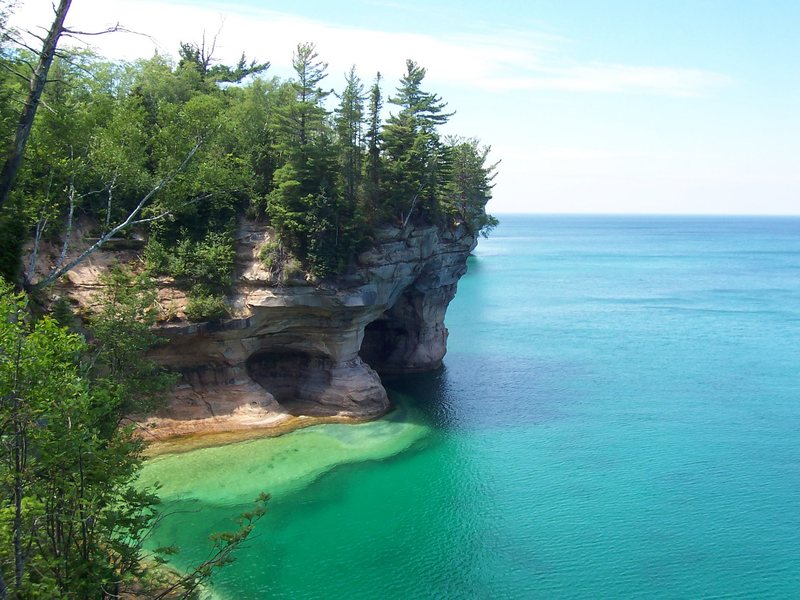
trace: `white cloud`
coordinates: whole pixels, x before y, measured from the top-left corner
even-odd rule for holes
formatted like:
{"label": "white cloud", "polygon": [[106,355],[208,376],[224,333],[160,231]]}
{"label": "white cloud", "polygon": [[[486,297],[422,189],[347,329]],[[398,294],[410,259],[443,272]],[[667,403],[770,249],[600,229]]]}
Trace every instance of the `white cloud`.
{"label": "white cloud", "polygon": [[[83,30],[104,28],[118,22],[130,29],[144,33],[151,37],[117,34],[90,39],[103,53],[112,57],[130,59],[150,55],[156,48],[159,52],[174,54],[180,41],[198,41],[204,30],[209,37],[221,27],[217,57],[224,61],[235,61],[244,49],[250,57],[272,61],[274,74],[289,76],[292,52],[298,42],[313,41],[335,77],[344,72],[354,63],[367,80],[379,69],[392,81],[403,73],[406,58],[416,59],[427,68],[431,82],[498,92],[538,90],[553,90],[569,92],[620,93],[637,92],[681,96],[699,95],[727,81],[726,77],[716,73],[694,69],[654,66],[635,66],[596,62],[582,63],[568,57],[569,44],[564,38],[523,31],[503,31],[490,34],[465,34],[436,37],[410,32],[392,32],[339,26],[278,12],[231,3],[205,4],[143,0],[83,0],[74,3],[68,22]],[[49,0],[28,0],[18,9],[17,21],[29,25],[47,23],[52,13]]]}
{"label": "white cloud", "polygon": [[578,64],[558,66],[547,65],[529,70],[527,74],[506,77],[502,76],[476,80],[476,84],[487,89],[497,91],[516,91],[553,90],[577,92],[619,93],[630,92],[641,92],[677,96],[698,96],[710,89],[729,82],[727,76],[702,70],[661,67],[645,67],[597,63],[582,65]]}

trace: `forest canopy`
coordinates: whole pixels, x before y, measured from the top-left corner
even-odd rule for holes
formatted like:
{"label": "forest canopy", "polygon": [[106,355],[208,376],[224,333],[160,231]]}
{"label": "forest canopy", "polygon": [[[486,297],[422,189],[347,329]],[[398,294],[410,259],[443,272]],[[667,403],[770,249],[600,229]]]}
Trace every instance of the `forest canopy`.
{"label": "forest canopy", "polygon": [[[439,96],[425,89],[425,69],[410,59],[394,93],[385,96],[381,74],[365,85],[354,67],[346,74],[344,90],[326,88],[327,66],[312,43],[298,44],[293,56],[294,76],[286,80],[269,76],[269,63],[242,59],[235,65],[218,64],[204,40],[201,44],[181,43],[178,62],[160,54],[133,62],[112,62],[85,51],[61,54],[54,60],[14,189],[0,214],[0,272],[8,279],[34,284],[32,273],[21,264],[21,245],[27,239],[61,240],[70,235],[73,219],[89,217],[96,222],[98,236],[121,225],[117,238],[138,230],[149,240],[145,254],[153,274],[171,275],[190,284],[199,302],[220,297],[232,281],[234,228],[242,214],[273,226],[279,240],[265,260],[275,263],[292,259],[316,280],[343,274],[355,253],[370,246],[375,229],[384,226],[434,225],[444,229],[462,225],[484,234],[496,222],[483,211],[491,193],[494,165],[488,163],[488,149],[472,138],[444,137],[438,129],[453,115]],[[28,50],[5,46],[0,57],[0,125],[10,138],[26,82],[19,75],[34,58]]]}

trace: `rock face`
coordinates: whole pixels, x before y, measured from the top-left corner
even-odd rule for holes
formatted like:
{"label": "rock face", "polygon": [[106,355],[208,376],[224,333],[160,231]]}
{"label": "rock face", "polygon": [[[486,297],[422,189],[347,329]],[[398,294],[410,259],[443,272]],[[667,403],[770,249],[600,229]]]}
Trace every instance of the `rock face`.
{"label": "rock face", "polygon": [[466,272],[466,261],[477,240],[464,226],[443,233],[435,227],[380,230],[376,247],[358,256],[356,268],[332,284],[314,285],[303,282],[277,286],[258,258],[259,250],[269,238],[269,230],[246,221],[238,233],[239,278],[231,298],[238,317],[218,324],[181,322],[164,326],[160,332],[170,340],[153,354],[158,361],[182,374],[182,381],[164,412],[144,422],[155,437],[201,432],[226,431],[278,425],[297,416],[373,418],[388,410],[388,399],[377,372],[408,372],[438,368],[446,351],[447,331],[444,325],[445,310],[456,293],[457,281]]}

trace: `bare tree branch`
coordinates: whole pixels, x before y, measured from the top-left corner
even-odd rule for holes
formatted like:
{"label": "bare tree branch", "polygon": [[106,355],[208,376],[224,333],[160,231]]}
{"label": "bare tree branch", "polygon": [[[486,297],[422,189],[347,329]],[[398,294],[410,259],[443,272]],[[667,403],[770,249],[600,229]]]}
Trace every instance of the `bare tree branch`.
{"label": "bare tree branch", "polygon": [[[130,223],[131,226],[157,221],[162,219],[173,214],[173,210],[169,210],[163,212],[158,215],[151,217],[136,220]],[[207,193],[192,199],[192,200],[184,204],[186,205],[192,204],[196,202],[210,198],[214,194]]]}
{"label": "bare tree branch", "polygon": [[[48,219],[45,215],[37,221],[34,243],[27,271],[23,275],[24,281],[30,281],[34,274],[36,266],[42,233],[46,227]],[[49,175],[46,193],[45,200],[49,200],[53,177],[53,172],[51,171]]]}
{"label": "bare tree branch", "polygon": [[225,534],[215,536],[214,545],[206,560],[201,563],[153,596],[153,600],[162,600],[173,596],[179,592],[181,598],[186,598],[191,596],[203,582],[210,578],[214,571],[234,561],[233,553],[242,547],[252,532],[256,522],[265,514],[266,510],[265,506],[271,497],[267,494],[261,493],[256,500],[256,506],[253,511],[245,512],[238,518],[239,530]]}
{"label": "bare tree branch", "polygon": [[107,189],[108,189],[107,211],[106,218],[106,228],[110,227],[112,204],[113,192],[116,187],[116,183],[118,175],[118,170],[115,170],[112,180]]}
{"label": "bare tree branch", "polygon": [[[38,26],[37,29],[41,29],[46,35],[39,35],[28,29],[22,30],[28,35],[35,38],[41,42],[44,43],[46,36],[47,31],[44,27]],[[37,50],[31,49],[36,52]]]}
{"label": "bare tree branch", "polygon": [[57,270],[63,263],[67,253],[72,232],[75,203],[75,197],[74,176],[70,178],[68,197],[69,195],[69,208],[63,243],[60,255],[52,270]]}
{"label": "bare tree branch", "polygon": [[65,28],[65,37],[68,37],[84,44],[88,47],[91,47],[89,43],[81,39],[81,36],[90,36],[88,37],[103,35],[113,33],[125,33],[134,35],[144,37],[151,41],[154,45],[162,49],[164,48],[152,35],[131,29],[128,28],[118,22],[117,24],[104,30],[93,32],[87,32],[69,29]]}
{"label": "bare tree branch", "polygon": [[415,194],[408,212],[403,221],[401,229],[405,229],[412,214],[420,194],[424,185],[423,183],[420,187],[417,193]]}
{"label": "bare tree branch", "polygon": [[[95,74],[75,60],[73,60],[73,55],[57,51],[55,56],[67,63],[74,68],[84,72],[88,76],[93,79],[95,78]],[[54,82],[59,81],[57,82],[67,83],[62,79],[56,79],[52,80],[48,80],[47,83]]]}
{"label": "bare tree branch", "polygon": [[409,210],[403,221],[402,228],[404,231],[413,213],[415,207],[420,195],[426,186],[430,181],[438,163],[438,159],[434,157],[427,166],[428,168],[426,173],[427,177],[420,185],[413,199]]}
{"label": "bare tree branch", "polygon": [[[71,270],[100,248],[119,232],[135,224],[157,220],[153,218],[136,220],[136,218],[148,202],[167,185],[184,169],[203,143],[203,140],[199,140],[186,156],[180,165],[171,173],[162,179],[141,199],[137,205],[128,215],[124,221],[105,233],[93,244],[76,258],[59,268],[54,268],[48,276],[33,286],[38,289],[48,286]],[[158,217],[163,219],[166,213]]]}
{"label": "bare tree branch", "polygon": [[47,110],[53,114],[57,114],[57,111],[48,105],[44,100],[40,100],[40,104]]}
{"label": "bare tree branch", "polygon": [[[24,42],[22,38],[16,37],[9,34],[5,36],[9,41],[15,45],[19,46],[33,53],[37,54],[41,50],[31,46]],[[29,32],[27,32],[31,35],[43,41],[43,38],[40,38]]]}
{"label": "bare tree branch", "polygon": [[28,281],[32,278],[36,266],[42,233],[46,227],[48,219],[45,217],[37,221],[34,243],[27,272],[24,275],[26,281]]}
{"label": "bare tree branch", "polygon": [[15,75],[24,81],[29,81],[29,76],[25,75],[14,69],[11,66],[4,62],[0,63],[0,67],[12,74]]}
{"label": "bare tree branch", "polygon": [[63,34],[68,37],[85,36],[95,36],[118,32],[123,32],[134,33],[123,26],[118,22],[113,26],[100,31],[90,32],[71,29],[65,27],[63,30]]}

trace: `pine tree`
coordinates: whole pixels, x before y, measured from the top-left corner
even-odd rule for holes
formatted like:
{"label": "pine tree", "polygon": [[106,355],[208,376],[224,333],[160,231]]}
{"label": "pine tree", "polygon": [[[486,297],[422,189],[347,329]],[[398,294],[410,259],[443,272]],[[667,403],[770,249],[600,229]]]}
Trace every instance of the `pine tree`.
{"label": "pine tree", "polygon": [[308,203],[320,190],[319,167],[325,160],[315,160],[311,143],[321,135],[328,114],[322,103],[329,93],[318,86],[326,76],[327,64],[319,60],[314,44],[306,43],[298,45],[293,57],[293,65],[297,78],[288,84],[293,96],[279,110],[279,121],[277,149],[285,163],[274,171],[273,188],[269,195],[267,212],[271,222],[277,229],[283,241],[302,261],[307,253],[308,225]]}
{"label": "pine tree", "polygon": [[214,57],[218,34],[213,37],[208,43],[204,32],[199,44],[192,42],[180,42],[178,69],[195,69],[199,74],[202,81],[208,81],[216,83],[238,83],[247,77],[260,74],[269,68],[270,62],[259,63],[254,59],[248,64],[244,51],[235,67],[219,64],[213,64],[218,61]]}
{"label": "pine tree", "polygon": [[431,220],[436,218],[445,158],[437,127],[445,123],[454,113],[444,113],[446,105],[438,95],[423,91],[421,85],[427,71],[411,60],[406,60],[407,71],[401,80],[396,95],[388,100],[401,108],[397,115],[391,115],[383,132],[384,148],[387,160],[384,187],[387,191],[390,209],[405,227],[416,209]]}
{"label": "pine tree", "polygon": [[294,136],[301,150],[307,145],[315,130],[322,125],[327,115],[327,111],[323,108],[323,101],[332,92],[323,90],[318,84],[327,76],[326,70],[328,65],[320,60],[313,43],[303,43],[298,45],[293,57],[293,67],[297,75],[297,80],[292,83],[296,93],[296,101],[290,112],[289,121]]}
{"label": "pine tree", "polygon": [[367,143],[367,153],[365,173],[366,183],[366,213],[370,225],[374,224],[376,216],[376,210],[380,203],[381,161],[381,111],[382,107],[381,74],[378,72],[369,94],[368,128],[365,136]]}
{"label": "pine tree", "polygon": [[340,97],[340,105],[336,110],[335,125],[340,148],[340,162],[342,187],[344,200],[348,206],[355,207],[357,190],[361,182],[363,155],[364,91],[362,82],[357,76],[354,65],[346,76],[346,86]]}

